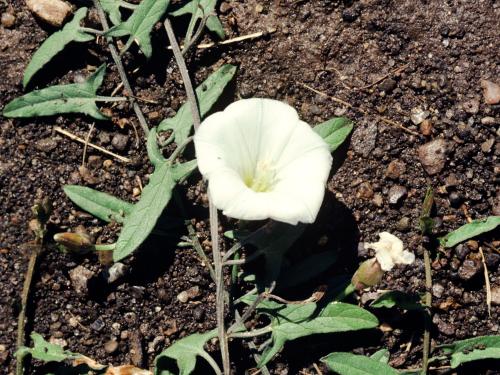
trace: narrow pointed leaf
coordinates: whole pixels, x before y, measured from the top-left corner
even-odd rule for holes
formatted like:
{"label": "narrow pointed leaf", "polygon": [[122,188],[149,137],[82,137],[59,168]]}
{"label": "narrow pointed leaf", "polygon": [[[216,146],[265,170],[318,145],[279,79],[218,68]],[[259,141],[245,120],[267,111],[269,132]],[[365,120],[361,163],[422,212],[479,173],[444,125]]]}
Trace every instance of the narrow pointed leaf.
{"label": "narrow pointed leaf", "polygon": [[440,238],[440,244],[447,248],[452,247],[471,238],[475,237],[483,233],[493,230],[500,225],[500,216],[490,216],[489,218],[483,219],[474,220],[470,223],[466,224],[454,231],[450,233],[445,236]]}
{"label": "narrow pointed leaf", "polygon": [[[236,70],[236,66],[226,64],[213,73],[200,85],[196,89],[196,93],[199,105],[201,117],[204,117],[216,102],[223,92],[224,89],[234,76]],[[189,136],[191,132],[193,124],[190,106],[190,103],[184,103],[174,117],[163,120],[158,127],[158,132],[170,130],[174,131],[174,139],[177,144],[183,143]]]}
{"label": "narrow pointed leaf", "polygon": [[123,222],[125,216],[130,215],[133,209],[133,204],[124,201],[106,193],[95,190],[84,186],[72,185],[66,185],[63,189],[67,196],[77,205],[84,210],[106,222],[115,221],[119,223]]}
{"label": "narrow pointed leaf", "polygon": [[158,355],[155,360],[155,375],[169,375],[174,373],[168,370],[165,359],[172,359],[176,361],[180,375],[189,375],[194,371],[196,363],[196,357],[200,356],[201,357],[206,358],[210,355],[203,349],[207,341],[217,336],[217,332],[214,328],[214,330],[201,334],[196,333],[179,340]]}
{"label": "narrow pointed leaf", "polygon": [[178,164],[173,166],[168,162],[156,167],[155,171],[151,174],[149,182],[143,190],[139,202],[135,204],[133,210],[125,222],[113,252],[113,260],[118,261],[128,256],[140,246],[153,230],[155,225],[171,198],[173,190],[178,181],[191,173],[196,167],[196,160],[182,164]]}
{"label": "narrow pointed leaf", "polygon": [[194,28],[197,21],[207,15],[211,14],[207,20],[206,27],[211,31],[215,33],[222,39],[225,37],[223,27],[218,18],[214,14],[216,4],[218,0],[192,0],[175,11],[170,13],[170,15],[175,16],[181,16],[187,14],[191,14],[192,18],[190,24],[188,28],[187,35],[192,34]]}
{"label": "narrow pointed leaf", "polygon": [[11,117],[22,118],[44,116],[66,113],[82,113],[93,117],[99,120],[104,120],[108,119],[99,110],[96,105],[96,100],[104,100],[105,97],[96,96],[96,92],[102,83],[106,67],[103,63],[86,81],[82,83],[52,86],[39,90],[33,91],[8,103],[4,108],[3,113],[4,117]]}
{"label": "narrow pointed leaf", "polygon": [[334,118],[320,124],[319,124],[312,129],[322,137],[329,146],[332,153],[347,139],[353,128],[353,123],[347,118],[340,117],[338,118]]}
{"label": "narrow pointed leaf", "polygon": [[473,361],[487,359],[500,359],[500,335],[494,336],[483,336],[457,341],[453,343],[440,346],[440,347],[446,354],[451,355],[451,367],[455,368],[461,365],[461,364]]}
{"label": "narrow pointed leaf", "polygon": [[81,30],[80,23],[87,13],[87,8],[81,7],[75,14],[72,21],[66,24],[62,30],[56,32],[46,39],[32,57],[32,58],[24,73],[23,82],[23,86],[26,87],[33,76],[51,60],[56,55],[65,48],[66,45],[72,42],[85,42],[93,40],[94,36]]}
{"label": "narrow pointed leaf", "polygon": [[332,371],[334,371],[340,375],[398,375],[398,372],[387,364],[376,359],[364,356],[341,352],[334,352],[322,358],[321,361],[327,365]]}
{"label": "narrow pointed leaf", "polygon": [[112,28],[105,34],[109,36],[117,36],[115,37],[130,35],[126,45],[129,46],[132,42],[136,42],[141,50],[148,59],[152,56],[151,33],[153,28],[167,10],[170,0],[143,0],[128,19],[124,22]]}

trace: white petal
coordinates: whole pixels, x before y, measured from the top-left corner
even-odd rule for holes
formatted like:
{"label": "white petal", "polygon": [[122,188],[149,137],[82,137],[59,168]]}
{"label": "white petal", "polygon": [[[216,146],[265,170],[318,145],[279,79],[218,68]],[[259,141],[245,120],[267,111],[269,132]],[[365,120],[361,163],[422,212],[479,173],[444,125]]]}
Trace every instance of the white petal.
{"label": "white petal", "polygon": [[404,250],[403,242],[397,237],[387,232],[381,232],[379,235],[379,241],[375,243],[366,243],[365,246],[376,251],[376,258],[380,265],[383,271],[390,271],[396,264],[410,264],[414,262],[415,258],[414,254],[408,251]]}
{"label": "white petal", "polygon": [[[296,111],[287,104],[268,99],[249,99],[237,101],[223,111],[212,115],[205,119],[194,137],[199,170],[209,181],[209,193],[216,207],[223,210],[225,215],[236,218],[248,220],[258,220],[268,218],[293,224],[299,222],[310,223],[315,220],[323,199],[326,183],[331,166],[332,159],[326,143],[305,123],[299,120]],[[261,162],[271,165],[276,172],[274,185],[269,191],[257,192],[247,187],[242,176],[253,176]]]}

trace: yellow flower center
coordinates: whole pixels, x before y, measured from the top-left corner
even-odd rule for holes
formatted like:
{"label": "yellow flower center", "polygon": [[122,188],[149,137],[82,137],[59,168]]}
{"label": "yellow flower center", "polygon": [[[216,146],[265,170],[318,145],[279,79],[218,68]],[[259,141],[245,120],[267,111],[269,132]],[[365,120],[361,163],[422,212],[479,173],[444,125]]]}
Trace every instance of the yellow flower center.
{"label": "yellow flower center", "polygon": [[265,161],[258,161],[255,169],[253,173],[249,173],[245,174],[244,179],[245,185],[256,192],[266,192],[271,191],[275,184],[276,180],[276,173],[275,168],[272,167],[269,162]]}

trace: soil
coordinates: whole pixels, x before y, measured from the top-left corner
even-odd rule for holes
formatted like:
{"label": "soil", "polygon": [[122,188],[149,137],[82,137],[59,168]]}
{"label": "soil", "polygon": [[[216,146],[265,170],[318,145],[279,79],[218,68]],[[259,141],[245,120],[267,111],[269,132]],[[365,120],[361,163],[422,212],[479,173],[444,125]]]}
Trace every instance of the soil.
{"label": "soil", "polygon": [[[265,97],[287,101],[312,125],[338,115],[352,119],[356,127],[349,143],[336,153],[336,165],[317,224],[308,228],[292,261],[324,247],[339,252],[339,262],[320,277],[299,288],[279,292],[288,299],[308,298],[317,286],[340,274],[352,273],[357,263],[374,255],[362,243],[376,241],[378,233],[386,230],[400,237],[417,258],[415,264],[388,272],[378,287],[358,294],[350,301],[367,307],[378,291],[387,289],[416,293],[425,293],[423,260],[418,220],[427,186],[436,189],[436,236],[465,224],[468,219],[500,214],[498,147],[499,106],[485,104],[480,83],[482,79],[500,83],[499,50],[500,4],[493,0],[473,1],[304,0],[270,1],[223,1],[219,15],[229,38],[264,30],[265,37],[196,52],[188,57],[188,66],[197,84],[225,62],[239,66],[236,80],[219,105],[219,109],[236,98]],[[31,293],[28,329],[103,363],[152,366],[155,355],[179,338],[215,327],[214,285],[196,253],[191,248],[176,248],[175,242],[153,239],[125,263],[128,273],[111,285],[105,281],[106,260],[94,254],[78,255],[59,252],[49,238],[45,252],[40,256]],[[134,160],[127,166],[92,149],[88,150],[90,176],[78,173],[84,147],[53,131],[56,125],[85,138],[93,121],[87,117],[69,116],[16,120],[0,117],[0,373],[13,374],[17,321],[22,285],[29,255],[24,244],[33,239],[27,227],[35,200],[48,196],[55,207],[49,223],[50,235],[82,225],[101,243],[113,242],[119,229],[82,213],[65,196],[61,187],[67,183],[88,185],[134,203],[134,189],[144,185],[152,171],[141,138],[137,143],[134,128],[140,128],[128,105],[107,106],[115,121],[96,123],[90,141]],[[479,245],[484,252],[492,289],[500,287],[497,231],[433,255],[433,307],[432,346],[479,335],[498,334],[500,313],[496,297],[489,316]],[[368,355],[383,347],[390,349],[390,364],[399,370],[421,365],[423,321],[417,313],[373,309],[385,329],[370,333],[312,337],[289,344],[268,367],[273,374],[313,374],[321,356],[340,349]],[[151,126],[174,113],[185,100],[181,77],[169,51],[162,27],[154,32],[154,57],[148,62],[134,49],[123,56],[136,95]],[[15,15],[14,25],[0,28],[0,107],[22,94],[22,74],[31,56],[52,30],[34,18],[21,0],[0,3],[0,12]],[[119,77],[103,41],[69,48],[37,76],[30,89],[78,81],[103,62],[108,63],[108,73],[101,89],[106,96],[119,84]],[[179,189],[202,243],[207,239],[207,209],[200,176],[195,176]],[[248,348],[235,342],[232,349],[236,374],[254,367]],[[76,292],[69,273],[80,265],[92,273],[88,290]],[[483,362],[480,367],[464,367],[459,373],[498,374],[499,363]],[[199,295],[186,303],[179,302],[177,294],[198,285]],[[430,155],[418,147],[438,138],[445,145]],[[176,30],[185,30],[184,20],[176,20]],[[35,363],[29,373],[46,373]],[[93,12],[88,26],[99,27]],[[234,223],[224,222],[222,230],[230,229]]]}

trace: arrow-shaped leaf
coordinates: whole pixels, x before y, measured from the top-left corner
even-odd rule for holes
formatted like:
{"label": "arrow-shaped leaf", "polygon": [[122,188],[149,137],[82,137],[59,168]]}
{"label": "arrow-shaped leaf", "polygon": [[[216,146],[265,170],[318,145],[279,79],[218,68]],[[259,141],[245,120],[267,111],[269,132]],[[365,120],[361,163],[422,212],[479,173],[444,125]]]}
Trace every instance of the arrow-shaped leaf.
{"label": "arrow-shaped leaf", "polygon": [[61,346],[49,343],[50,342],[45,341],[41,335],[35,332],[30,335],[33,341],[33,348],[21,347],[15,355],[22,357],[30,353],[33,358],[46,362],[60,362],[69,359],[75,359],[80,357],[80,354],[74,353],[64,350]]}
{"label": "arrow-shaped leaf", "polygon": [[84,186],[72,185],[66,185],[63,189],[66,194],[76,205],[93,215],[106,222],[115,221],[121,224],[124,220],[124,216],[129,215],[133,209],[133,204],[124,201],[106,193],[95,190]]}
{"label": "arrow-shaped leaf", "polygon": [[34,54],[24,73],[23,82],[23,86],[26,87],[33,76],[56,55],[65,48],[65,46],[71,42],[86,42],[94,39],[94,36],[83,31],[80,26],[80,23],[87,13],[87,8],[83,7],[76,12],[71,22],[67,23],[62,30],[56,32],[44,41],[38,50]]}
{"label": "arrow-shaped leaf", "polygon": [[387,364],[376,359],[364,356],[341,352],[334,352],[322,358],[321,361],[325,363],[332,371],[334,371],[340,375],[398,375],[398,372]]}
{"label": "arrow-shaped leaf", "polygon": [[118,261],[126,257],[136,250],[149,235],[153,230],[157,221],[170,200],[174,188],[178,181],[184,178],[192,172],[196,167],[196,160],[180,164],[172,165],[166,162],[156,167],[155,171],[151,174],[149,182],[143,190],[139,202],[135,204],[132,212],[127,218],[117,241],[113,256],[114,261]]}
{"label": "arrow-shaped leaf", "polygon": [[179,340],[157,356],[155,360],[155,375],[169,375],[174,374],[168,370],[166,358],[168,358],[176,361],[179,371],[179,375],[188,375],[192,373],[195,368],[197,355],[203,358],[210,362],[214,360],[209,355],[203,348],[207,341],[217,336],[217,330],[213,330],[202,334],[193,334]]}
{"label": "arrow-shaped leaf", "polygon": [[214,13],[215,7],[217,0],[192,0],[176,11],[169,13],[173,16],[179,16],[187,14],[193,14],[186,34],[188,35],[192,35],[197,21],[205,16],[208,16],[206,26],[209,30],[217,34],[222,40],[225,36],[222,24],[218,18]]}
{"label": "arrow-shaped leaf", "polygon": [[[226,64],[213,73],[200,85],[196,89],[196,93],[199,104],[201,117],[204,117],[222,94],[224,89],[233,77],[236,71],[236,67],[232,65]],[[174,131],[174,139],[177,144],[182,144],[189,136],[193,124],[191,112],[189,103],[184,103],[174,117],[163,120],[158,127],[158,132],[170,130]]]}
{"label": "arrow-shaped leaf", "polygon": [[108,15],[113,25],[117,25],[122,22],[120,8],[135,9],[137,6],[134,4],[128,3],[122,0],[99,0],[103,9]]}
{"label": "arrow-shaped leaf", "polygon": [[102,83],[106,67],[103,63],[84,83],[51,86],[44,89],[33,91],[8,103],[4,108],[3,113],[4,117],[12,117],[21,118],[43,116],[47,116],[64,113],[81,113],[86,114],[100,120],[108,119],[99,110],[96,105],[96,101],[111,101],[119,99],[100,96],[96,96],[96,92]]}
{"label": "arrow-shaped leaf", "polygon": [[125,22],[115,26],[108,31],[105,35],[119,37],[128,35],[130,36],[123,51],[127,50],[134,41],[138,44],[141,50],[148,59],[152,56],[151,38],[150,35],[154,25],[158,22],[165,12],[169,4],[170,0],[143,0],[128,19]]}

